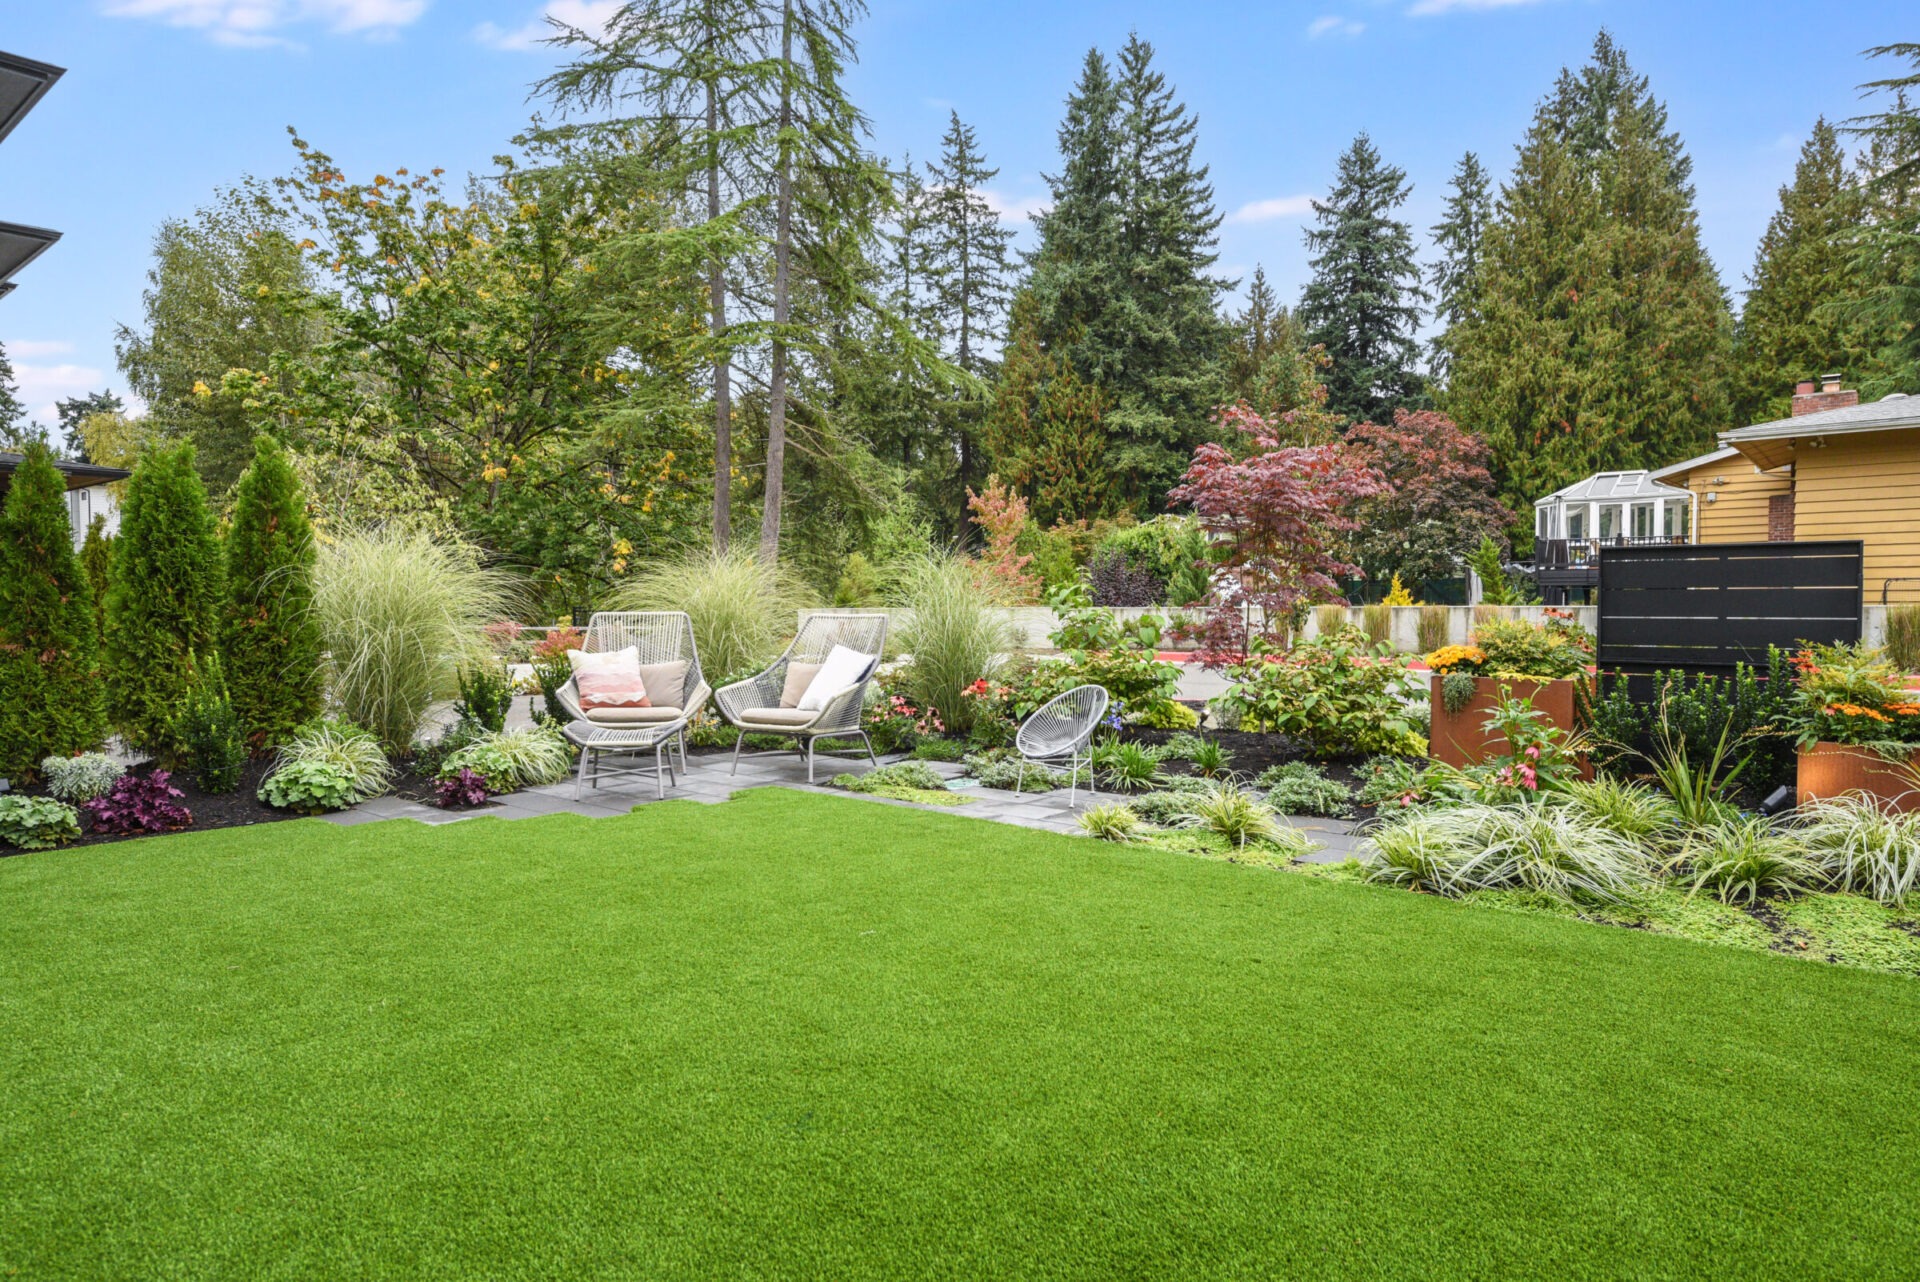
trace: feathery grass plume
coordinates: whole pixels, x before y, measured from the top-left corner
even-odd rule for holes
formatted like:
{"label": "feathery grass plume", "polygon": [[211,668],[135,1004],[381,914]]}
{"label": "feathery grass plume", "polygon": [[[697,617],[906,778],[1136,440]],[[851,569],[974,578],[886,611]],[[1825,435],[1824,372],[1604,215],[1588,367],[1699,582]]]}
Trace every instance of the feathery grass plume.
{"label": "feathery grass plume", "polygon": [[961,692],[978,680],[991,676],[1018,638],[1002,608],[1002,590],[969,559],[953,554],[929,554],[903,563],[896,601],[912,614],[900,633],[901,649],[913,657],[906,679],[910,695],[922,708],[936,708],[950,731],[961,735],[971,730],[975,707]]}
{"label": "feathery grass plume", "polygon": [[467,550],[424,533],[387,529],[352,532],[322,548],[316,563],[314,605],[327,655],[332,699],[347,719],[370,730],[389,753],[403,753],[420,729],[434,701],[451,695],[460,663],[480,658],[484,650],[483,625],[512,612],[510,581],[502,573],[482,567]]}
{"label": "feathery grass plume", "polygon": [[1450,608],[1445,606],[1422,606],[1417,617],[1417,637],[1419,649],[1422,654],[1430,653],[1447,645],[1450,638]]}
{"label": "feathery grass plume", "polygon": [[650,563],[613,597],[614,609],[644,611],[660,610],[683,611],[689,615],[703,670],[713,686],[755,673],[775,657],[797,628],[797,613],[815,600],[805,582],[786,564],[767,565],[748,548],[726,550],[694,549]]}

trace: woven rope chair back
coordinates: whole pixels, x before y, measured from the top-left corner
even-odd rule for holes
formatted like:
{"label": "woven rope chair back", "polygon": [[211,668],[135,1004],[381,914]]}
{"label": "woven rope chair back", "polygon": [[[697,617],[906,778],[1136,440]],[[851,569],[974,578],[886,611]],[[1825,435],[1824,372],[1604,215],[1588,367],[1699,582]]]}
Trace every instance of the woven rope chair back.
{"label": "woven rope chair back", "polygon": [[830,615],[816,614],[808,618],[783,657],[790,662],[818,664],[824,662],[835,645],[841,645],[860,653],[879,657],[884,647],[888,618],[883,614]]}
{"label": "woven rope chair back", "polygon": [[1109,706],[1109,693],[1099,685],[1083,685],[1060,694],[1035,711],[1020,728],[1016,737],[1016,746],[1022,755],[1031,758],[1047,758],[1075,751],[1090,739]]}
{"label": "woven rope chair back", "polygon": [[597,612],[591,617],[583,648],[590,653],[611,652],[634,646],[642,665],[683,660],[688,661],[687,689],[694,689],[703,679],[689,615],[683,612],[658,611],[654,612]]}

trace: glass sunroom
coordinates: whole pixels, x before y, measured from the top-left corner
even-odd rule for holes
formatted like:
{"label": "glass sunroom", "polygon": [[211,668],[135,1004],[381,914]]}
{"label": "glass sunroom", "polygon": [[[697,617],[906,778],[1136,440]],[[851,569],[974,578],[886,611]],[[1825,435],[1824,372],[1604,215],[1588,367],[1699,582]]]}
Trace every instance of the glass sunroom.
{"label": "glass sunroom", "polygon": [[1688,541],[1692,529],[1692,492],[1652,480],[1647,470],[1598,473],[1535,502],[1535,533],[1537,542],[1667,543]]}

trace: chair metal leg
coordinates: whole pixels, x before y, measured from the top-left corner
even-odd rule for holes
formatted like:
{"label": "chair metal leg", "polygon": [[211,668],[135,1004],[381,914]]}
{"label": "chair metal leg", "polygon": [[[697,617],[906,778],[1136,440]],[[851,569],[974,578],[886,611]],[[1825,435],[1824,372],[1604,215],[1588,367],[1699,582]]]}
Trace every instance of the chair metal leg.
{"label": "chair metal leg", "polygon": [[746,733],[743,729],[737,739],[733,755],[732,768],[731,773],[737,775],[738,762]]}
{"label": "chair metal leg", "polygon": [[809,735],[805,740],[805,755],[809,785],[815,782],[814,755],[815,738]]}
{"label": "chair metal leg", "polygon": [[866,746],[869,753],[871,765],[878,766],[877,756],[874,750],[869,734],[863,730],[859,732],[862,739]]}
{"label": "chair metal leg", "polygon": [[581,801],[583,794],[583,785],[592,751],[590,747],[583,746],[576,775],[576,784],[575,801]]}
{"label": "chair metal leg", "polygon": [[1069,808],[1073,809],[1076,804],[1076,797],[1078,766],[1078,756],[1070,751],[1069,760],[1069,775],[1070,779],[1069,798]]}
{"label": "chair metal leg", "polygon": [[667,741],[655,745],[656,761],[656,788],[657,800],[664,800],[665,778],[665,772],[668,768],[664,760],[665,754],[670,753],[671,747]]}
{"label": "chair metal leg", "polygon": [[1017,771],[1016,782],[1016,795],[1023,794],[1025,760],[1023,758]]}

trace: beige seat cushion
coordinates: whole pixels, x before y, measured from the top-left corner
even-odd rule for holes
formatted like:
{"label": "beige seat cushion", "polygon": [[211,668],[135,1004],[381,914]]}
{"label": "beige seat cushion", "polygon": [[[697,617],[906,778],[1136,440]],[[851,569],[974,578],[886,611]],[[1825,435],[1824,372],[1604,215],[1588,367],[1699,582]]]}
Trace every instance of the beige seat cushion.
{"label": "beige seat cushion", "polygon": [[689,668],[688,661],[679,660],[639,666],[638,670],[649,700],[653,704],[678,709],[685,704],[685,683]]}
{"label": "beige seat cushion", "polygon": [[585,718],[592,724],[600,726],[625,726],[662,724],[679,719],[683,713],[679,707],[654,705],[646,707],[605,707],[585,710]]}
{"label": "beige seat cushion", "polygon": [[795,708],[817,674],[822,664],[790,662],[787,668],[781,698],[781,709]]}
{"label": "beige seat cushion", "polygon": [[746,709],[737,717],[737,723],[746,727],[771,727],[786,728],[803,727],[818,719],[820,714],[816,711],[805,711],[789,708]]}

